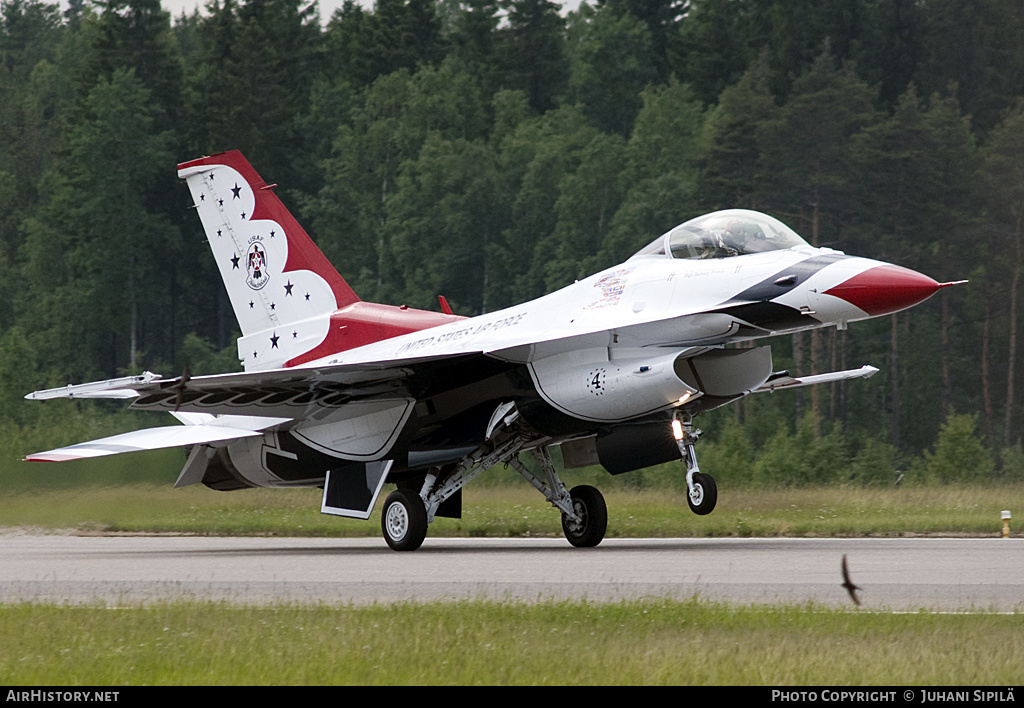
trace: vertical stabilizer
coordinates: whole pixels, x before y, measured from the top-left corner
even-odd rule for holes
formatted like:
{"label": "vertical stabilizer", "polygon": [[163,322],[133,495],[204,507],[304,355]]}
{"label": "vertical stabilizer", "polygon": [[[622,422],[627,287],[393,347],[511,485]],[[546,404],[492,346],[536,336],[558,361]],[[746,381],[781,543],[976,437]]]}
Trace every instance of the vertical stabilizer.
{"label": "vertical stabilizer", "polygon": [[360,301],[355,294],[273,192],[273,185],[267,185],[238,150],[182,163],[178,167],[178,176],[187,182],[243,335],[239,342],[239,354],[247,369],[278,366],[322,343],[329,332],[331,312]]}

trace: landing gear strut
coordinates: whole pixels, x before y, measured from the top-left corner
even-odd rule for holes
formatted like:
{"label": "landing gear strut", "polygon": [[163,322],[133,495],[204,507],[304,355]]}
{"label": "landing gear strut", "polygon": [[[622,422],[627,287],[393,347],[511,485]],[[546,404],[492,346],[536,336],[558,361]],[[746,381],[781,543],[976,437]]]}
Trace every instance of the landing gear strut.
{"label": "landing gear strut", "polygon": [[[423,543],[427,528],[442,504],[481,472],[501,462],[511,466],[533,485],[562,515],[562,527],[567,540],[575,547],[595,547],[602,541],[607,529],[607,509],[603,496],[596,488],[584,485],[568,490],[558,476],[546,445],[547,440],[522,429],[517,423],[518,413],[511,403],[497,409],[488,428],[488,440],[456,464],[430,470],[426,475],[418,494],[410,488],[402,488],[392,493],[385,502],[381,522],[383,536],[392,549],[402,551],[416,550]],[[519,453],[527,448],[543,469],[545,479],[538,478],[519,460]]]}
{"label": "landing gear strut", "polygon": [[687,501],[691,510],[698,515],[707,515],[715,508],[717,501],[717,485],[711,476],[700,472],[694,449],[694,445],[702,431],[694,428],[692,422],[692,416],[688,414],[677,414],[672,423],[673,433],[682,458],[687,466],[686,478],[688,494]]}
{"label": "landing gear strut", "polygon": [[568,492],[558,476],[546,447],[530,450],[544,470],[547,482],[543,481],[534,476],[517,458],[509,459],[509,464],[543,494],[548,501],[562,512],[562,526],[565,537],[574,547],[596,547],[603,539],[607,529],[607,506],[599,490],[593,487],[585,485],[577,486]]}

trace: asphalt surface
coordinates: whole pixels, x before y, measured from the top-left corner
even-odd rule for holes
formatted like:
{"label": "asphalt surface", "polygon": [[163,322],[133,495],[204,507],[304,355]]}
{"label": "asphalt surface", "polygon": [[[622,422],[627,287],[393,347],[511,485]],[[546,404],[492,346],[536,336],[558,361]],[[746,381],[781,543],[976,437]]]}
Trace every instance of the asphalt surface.
{"label": "asphalt surface", "polygon": [[607,539],[595,549],[574,549],[561,539],[428,539],[416,553],[393,553],[381,539],[232,538],[155,536],[95,537],[7,533],[0,536],[0,601],[133,604],[184,598],[259,603],[284,601],[353,604],[486,598],[523,601],[578,599],[598,601],[644,598],[700,598],[749,604],[816,604],[855,607],[843,584],[841,567],[844,554],[863,609],[917,611],[1024,611],[1024,539]]}

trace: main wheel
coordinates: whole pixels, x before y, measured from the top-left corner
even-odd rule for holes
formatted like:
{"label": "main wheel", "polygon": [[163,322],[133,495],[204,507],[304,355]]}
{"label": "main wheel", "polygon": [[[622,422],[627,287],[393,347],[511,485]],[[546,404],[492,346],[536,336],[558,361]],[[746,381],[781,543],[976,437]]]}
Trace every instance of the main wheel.
{"label": "main wheel", "polygon": [[698,473],[693,475],[693,490],[689,493],[687,498],[690,509],[696,514],[701,515],[707,515],[715,508],[717,501],[717,487],[715,482],[711,476],[702,473]]}
{"label": "main wheel", "polygon": [[385,501],[381,519],[381,526],[384,538],[389,546],[395,551],[413,551],[419,548],[425,538],[428,524],[424,505],[419,495],[408,490],[399,489],[391,493]]}
{"label": "main wheel", "polygon": [[562,526],[565,537],[574,547],[595,547],[603,540],[607,527],[607,510],[605,501],[599,490],[590,486],[582,485],[572,488],[569,493],[575,513],[581,518],[580,523],[570,519],[563,513],[562,517]]}

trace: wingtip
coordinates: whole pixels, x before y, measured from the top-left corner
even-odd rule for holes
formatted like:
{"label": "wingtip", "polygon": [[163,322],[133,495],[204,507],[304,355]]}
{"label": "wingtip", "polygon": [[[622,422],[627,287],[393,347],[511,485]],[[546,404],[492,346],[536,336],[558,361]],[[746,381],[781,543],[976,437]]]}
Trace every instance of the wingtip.
{"label": "wingtip", "polygon": [[22,461],[31,462],[61,462],[82,459],[82,455],[64,454],[53,452],[43,452],[25,456]]}

